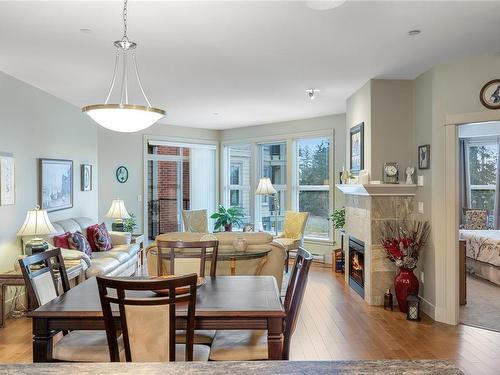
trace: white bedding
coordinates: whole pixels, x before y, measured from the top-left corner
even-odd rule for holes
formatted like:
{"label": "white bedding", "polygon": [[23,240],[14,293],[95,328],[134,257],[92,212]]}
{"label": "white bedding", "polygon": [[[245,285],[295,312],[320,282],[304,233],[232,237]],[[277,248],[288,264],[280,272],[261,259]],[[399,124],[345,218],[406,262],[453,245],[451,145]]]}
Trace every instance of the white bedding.
{"label": "white bedding", "polygon": [[466,241],[466,256],[472,259],[500,267],[500,230],[460,230],[459,233],[460,239]]}

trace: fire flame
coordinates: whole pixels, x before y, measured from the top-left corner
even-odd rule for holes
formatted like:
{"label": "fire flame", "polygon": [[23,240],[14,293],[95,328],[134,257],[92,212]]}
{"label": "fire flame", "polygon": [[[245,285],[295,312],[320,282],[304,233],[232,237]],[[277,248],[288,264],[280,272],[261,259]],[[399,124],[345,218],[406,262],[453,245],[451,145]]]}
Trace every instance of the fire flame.
{"label": "fire flame", "polygon": [[359,262],[358,254],[354,254],[353,257],[352,262],[352,266],[354,270],[359,271],[357,270],[362,270],[363,268]]}

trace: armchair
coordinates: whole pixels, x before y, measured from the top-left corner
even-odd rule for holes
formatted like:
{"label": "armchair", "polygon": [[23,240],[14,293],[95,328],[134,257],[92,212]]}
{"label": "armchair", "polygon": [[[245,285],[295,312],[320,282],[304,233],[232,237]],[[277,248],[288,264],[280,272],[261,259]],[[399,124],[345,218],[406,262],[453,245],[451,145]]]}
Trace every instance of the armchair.
{"label": "armchair", "polygon": [[285,272],[288,273],[288,268],[290,253],[290,251],[297,250],[302,246],[303,242],[304,233],[307,222],[309,216],[309,212],[304,212],[286,211],[284,221],[283,232],[274,238],[274,242],[279,244],[286,250],[285,267]]}
{"label": "armchair", "polygon": [[204,233],[208,233],[208,217],[206,208],[199,210],[182,210],[182,216],[184,227],[184,232]]}

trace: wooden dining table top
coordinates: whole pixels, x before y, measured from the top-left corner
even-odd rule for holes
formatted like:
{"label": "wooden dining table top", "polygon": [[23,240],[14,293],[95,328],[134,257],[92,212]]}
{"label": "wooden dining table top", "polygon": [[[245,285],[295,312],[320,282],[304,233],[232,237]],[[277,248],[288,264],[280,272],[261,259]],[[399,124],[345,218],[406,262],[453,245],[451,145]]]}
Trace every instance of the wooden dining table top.
{"label": "wooden dining table top", "polygon": [[[264,317],[271,318],[276,317],[285,318],[285,313],[276,282],[273,276],[218,276],[213,278],[205,277],[205,283],[197,288],[196,317],[236,317],[241,318]],[[34,318],[103,318],[96,278],[92,277],[74,287],[67,292],[28,314]],[[155,293],[146,291],[129,292],[131,296],[154,297]],[[186,314],[187,305],[179,305],[176,309],[178,317]],[[115,306],[115,311],[118,311],[118,306]]]}

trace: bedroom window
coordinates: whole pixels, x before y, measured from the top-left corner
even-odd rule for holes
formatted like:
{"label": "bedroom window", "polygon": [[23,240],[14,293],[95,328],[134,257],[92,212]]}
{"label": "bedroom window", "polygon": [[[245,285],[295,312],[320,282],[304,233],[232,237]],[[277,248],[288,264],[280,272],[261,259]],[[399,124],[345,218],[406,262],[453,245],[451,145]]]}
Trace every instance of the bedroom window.
{"label": "bedroom window", "polygon": [[485,209],[493,213],[495,206],[498,154],[498,149],[497,140],[486,142],[471,142],[468,146],[469,197],[469,208]]}

